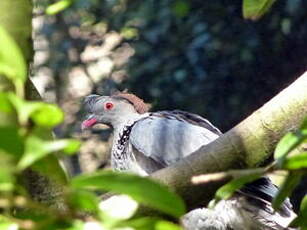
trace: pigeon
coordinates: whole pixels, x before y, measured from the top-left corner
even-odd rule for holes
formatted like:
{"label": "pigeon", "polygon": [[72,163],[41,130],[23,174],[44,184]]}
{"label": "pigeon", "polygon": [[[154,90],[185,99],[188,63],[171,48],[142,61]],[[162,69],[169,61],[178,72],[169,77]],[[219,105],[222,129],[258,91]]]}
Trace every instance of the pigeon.
{"label": "pigeon", "polygon": [[[111,126],[114,134],[111,152],[111,166],[113,170],[131,172],[143,176],[147,176],[154,172],[177,162],[218,138],[223,133],[205,118],[198,115],[180,110],[149,112],[150,106],[134,94],[123,92],[119,92],[110,96],[90,95],[85,98],[84,103],[85,110],[88,114],[87,119],[82,122],[82,129],[88,129],[99,123]],[[241,230],[291,229],[286,227],[295,216],[288,198],[278,211],[274,211],[271,205],[272,200],[278,189],[266,176],[246,185],[235,193],[230,199],[220,201],[214,209],[200,208],[191,211],[182,217],[182,224],[186,230],[201,230],[205,229],[220,230]]]}

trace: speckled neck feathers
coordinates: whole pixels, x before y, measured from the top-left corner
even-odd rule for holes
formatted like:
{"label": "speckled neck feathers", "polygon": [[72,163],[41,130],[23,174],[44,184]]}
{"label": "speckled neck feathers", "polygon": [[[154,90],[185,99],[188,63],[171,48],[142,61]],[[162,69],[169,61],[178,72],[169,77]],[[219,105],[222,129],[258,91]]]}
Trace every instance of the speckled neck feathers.
{"label": "speckled neck feathers", "polygon": [[124,127],[120,133],[115,137],[112,150],[111,153],[111,164],[112,168],[121,171],[129,170],[129,160],[133,160],[134,157],[128,149],[129,147],[129,138],[132,128],[135,123],[134,121],[132,124],[124,126]]}

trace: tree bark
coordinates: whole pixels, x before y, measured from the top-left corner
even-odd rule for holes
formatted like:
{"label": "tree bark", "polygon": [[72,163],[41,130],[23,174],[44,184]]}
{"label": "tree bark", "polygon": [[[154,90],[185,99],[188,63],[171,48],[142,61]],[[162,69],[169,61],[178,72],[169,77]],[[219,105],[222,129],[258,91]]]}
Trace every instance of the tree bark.
{"label": "tree bark", "polygon": [[[239,124],[216,140],[208,145],[202,147],[194,153],[176,164],[158,171],[151,175],[151,177],[167,185],[175,190],[186,202],[189,209],[192,209],[201,204],[204,205],[213,198],[215,192],[225,181],[219,181],[204,185],[200,185],[196,186],[191,183],[191,177],[195,175],[224,171],[231,169],[239,169],[257,167],[272,155],[277,143],[283,135],[290,131],[296,130],[307,115],[307,72],[301,76],[295,82],[285,89],[263,106]],[[228,119],[226,114],[225,119]]]}

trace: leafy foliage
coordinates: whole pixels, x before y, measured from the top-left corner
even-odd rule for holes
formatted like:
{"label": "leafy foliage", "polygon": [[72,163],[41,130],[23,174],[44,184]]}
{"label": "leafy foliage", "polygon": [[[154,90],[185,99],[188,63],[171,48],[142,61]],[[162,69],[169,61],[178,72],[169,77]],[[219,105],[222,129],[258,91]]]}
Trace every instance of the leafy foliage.
{"label": "leafy foliage", "polygon": [[166,187],[159,184],[154,183],[147,178],[140,177],[135,175],[124,174],[120,174],[112,172],[106,171],[98,172],[88,175],[84,175],[78,176],[72,179],[71,183],[73,188],[88,188],[94,190],[105,190],[120,193],[126,194],[130,196],[137,201],[164,212],[174,216],[175,217],[179,217],[185,213],[184,205],[181,199],[177,196],[169,191]]}
{"label": "leafy foliage", "polygon": [[228,199],[232,196],[234,192],[242,187],[246,184],[251,182],[257,179],[264,174],[261,172],[257,171],[257,172],[243,176],[237,178],[232,180],[232,181],[219,188],[216,192],[215,197],[215,203],[223,199]]}
{"label": "leafy foliage", "polygon": [[[15,118],[14,124],[0,125],[0,185],[1,207],[6,211],[0,218],[0,229],[24,228],[29,229],[91,229],[90,226],[102,229],[121,229],[116,226],[122,225],[122,227],[137,226],[132,229],[143,229],[153,223],[152,229],[180,229],[180,227],[165,220],[145,218],[141,221],[131,219],[136,209],[132,210],[130,215],[123,220],[111,216],[109,209],[105,209],[105,202],[100,202],[97,194],[91,191],[93,187],[102,190],[128,194],[132,204],[140,203],[152,207],[177,218],[184,214],[185,209],[184,204],[180,197],[171,192],[165,187],[147,178],[110,172],[100,172],[90,175],[84,175],[74,178],[70,183],[65,185],[62,203],[64,209],[56,210],[32,199],[21,179],[28,169],[38,171],[51,178],[54,170],[47,170],[55,165],[48,161],[53,153],[61,154],[65,153],[70,154],[77,152],[80,145],[78,141],[70,139],[62,139],[54,140],[46,139],[46,134],[63,120],[63,113],[57,106],[41,102],[25,100],[23,93],[19,94],[19,90],[23,89],[26,77],[25,63],[21,52],[12,52],[14,57],[2,55],[0,61],[0,66],[6,66],[5,70],[13,70],[0,72],[15,84],[21,84],[12,92],[1,92],[0,97],[0,113]],[[18,47],[2,27],[0,30],[0,47],[4,46],[7,51],[16,51]],[[84,215],[90,211],[93,221],[80,220],[80,214]],[[46,161],[48,162],[49,168],[47,166]]]}

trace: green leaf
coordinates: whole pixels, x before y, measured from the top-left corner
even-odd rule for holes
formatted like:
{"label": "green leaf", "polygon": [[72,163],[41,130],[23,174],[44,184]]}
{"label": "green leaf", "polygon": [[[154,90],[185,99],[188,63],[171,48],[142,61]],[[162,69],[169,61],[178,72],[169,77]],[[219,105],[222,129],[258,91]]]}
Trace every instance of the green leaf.
{"label": "green leaf", "polygon": [[98,210],[98,205],[99,201],[97,197],[94,193],[88,191],[82,190],[74,190],[67,194],[67,199],[71,206],[77,211],[95,212]]}
{"label": "green leaf", "polygon": [[15,85],[21,83],[19,82],[24,83],[26,79],[27,75],[27,68],[21,51],[17,44],[15,42],[2,26],[0,24],[0,48],[1,46],[0,53],[0,74],[2,74],[12,81]]}
{"label": "green leaf", "polygon": [[246,19],[256,20],[263,16],[266,12],[267,13],[272,6],[273,4],[276,0],[243,0],[243,17]]}
{"label": "green leaf", "polygon": [[74,1],[70,0],[61,0],[57,2],[47,7],[49,8],[46,9],[46,13],[50,15],[53,15],[58,13],[64,10],[69,7],[72,3]]}
{"label": "green leaf", "polygon": [[231,197],[234,192],[242,187],[246,184],[251,182],[257,179],[263,175],[263,174],[259,172],[255,172],[257,173],[254,173],[247,175],[234,179],[228,183],[218,189],[215,195],[215,200],[216,202],[222,199],[227,199]]}
{"label": "green leaf", "polygon": [[8,155],[0,151],[0,191],[12,191],[15,185],[14,169],[14,165],[11,157]]}
{"label": "green leaf", "polygon": [[294,219],[290,225],[292,227],[307,226],[307,195],[305,195],[301,202],[300,207],[300,211],[298,216]]}
{"label": "green leaf", "polygon": [[307,152],[305,152],[292,156],[290,156],[286,158],[285,159],[282,163],[281,168],[283,169],[294,170],[303,168],[307,168]]}
{"label": "green leaf", "polygon": [[67,154],[74,154],[79,150],[81,145],[80,141],[72,139],[63,139],[60,141],[64,142],[65,146],[62,151]]}
{"label": "green leaf", "polygon": [[303,121],[300,127],[300,130],[302,130],[306,129],[307,131],[307,116]]}
{"label": "green leaf", "polygon": [[35,124],[44,127],[51,128],[57,125],[61,122],[62,122],[64,117],[63,113],[60,108],[59,108],[55,105],[45,103],[41,102],[36,102],[26,101],[20,98],[13,94],[8,94],[8,97],[11,103],[15,108],[16,110],[21,124],[26,124],[30,118],[32,119]]}
{"label": "green leaf", "polygon": [[46,141],[36,136],[30,136],[26,139],[25,144],[25,152],[19,162],[17,166],[18,170],[23,170],[31,165],[35,162],[43,158],[49,154],[60,150],[65,150],[69,152],[74,151],[76,146],[75,144],[76,140],[64,140],[66,139],[51,141]]}
{"label": "green leaf", "polygon": [[307,137],[307,135],[306,134],[299,131],[294,133],[289,133],[284,136],[279,142],[276,147],[274,154],[274,157],[277,161],[278,159],[281,161],[285,158],[287,154],[288,154],[302,143]]}
{"label": "green leaf", "polygon": [[265,13],[269,11],[273,4],[276,0],[243,0],[243,17],[246,19],[256,20],[263,16]]}
{"label": "green leaf", "polygon": [[40,103],[38,107],[31,115],[32,120],[37,124],[37,125],[45,127],[53,127],[57,125],[63,121],[64,115],[61,109],[59,108],[55,105],[50,104]]}
{"label": "green leaf", "polygon": [[14,94],[11,93],[7,95],[12,105],[15,109],[17,113],[19,121],[22,124],[26,124],[31,114],[40,107],[43,103],[39,102],[29,102],[25,101],[21,98],[18,97]]}
{"label": "green leaf", "polygon": [[120,223],[119,226],[126,227],[132,227],[133,229],[142,230],[181,230],[183,229],[179,226],[171,222],[163,220],[157,218],[149,217],[144,217],[140,218],[124,222]]}
{"label": "green leaf", "polygon": [[[0,25],[4,27],[6,30],[20,47],[23,52],[24,57],[28,60],[32,59],[33,53],[32,42],[31,38],[32,30],[32,23],[31,25],[32,19],[32,1],[17,0],[11,1],[13,0],[0,0]],[[6,46],[4,49],[7,50]],[[2,50],[2,45],[1,48]]]}
{"label": "green leaf", "polygon": [[7,113],[10,113],[14,111],[9,99],[8,94],[6,93],[0,92],[0,111]]}
{"label": "green leaf", "polygon": [[11,154],[16,157],[19,158],[22,154],[24,150],[24,146],[23,141],[19,133],[19,131],[17,127],[9,126],[5,127],[0,127],[0,152],[1,150],[9,154]]}
{"label": "green leaf", "polygon": [[183,202],[181,198],[177,195],[169,191],[167,187],[156,182],[148,178],[140,177],[140,176],[122,173],[118,173],[109,171],[102,171],[91,174],[78,176],[72,179],[71,184],[74,189],[83,188],[98,190],[103,190],[110,191],[118,193],[126,194],[130,196],[137,201],[144,204],[174,216],[179,217],[185,213],[185,207]]}
{"label": "green leaf", "polygon": [[299,173],[290,172],[285,179],[285,180],[278,191],[277,195],[274,198],[272,202],[272,205],[275,210],[279,209],[279,208],[286,198],[289,196],[300,181],[302,175],[303,174]]}

